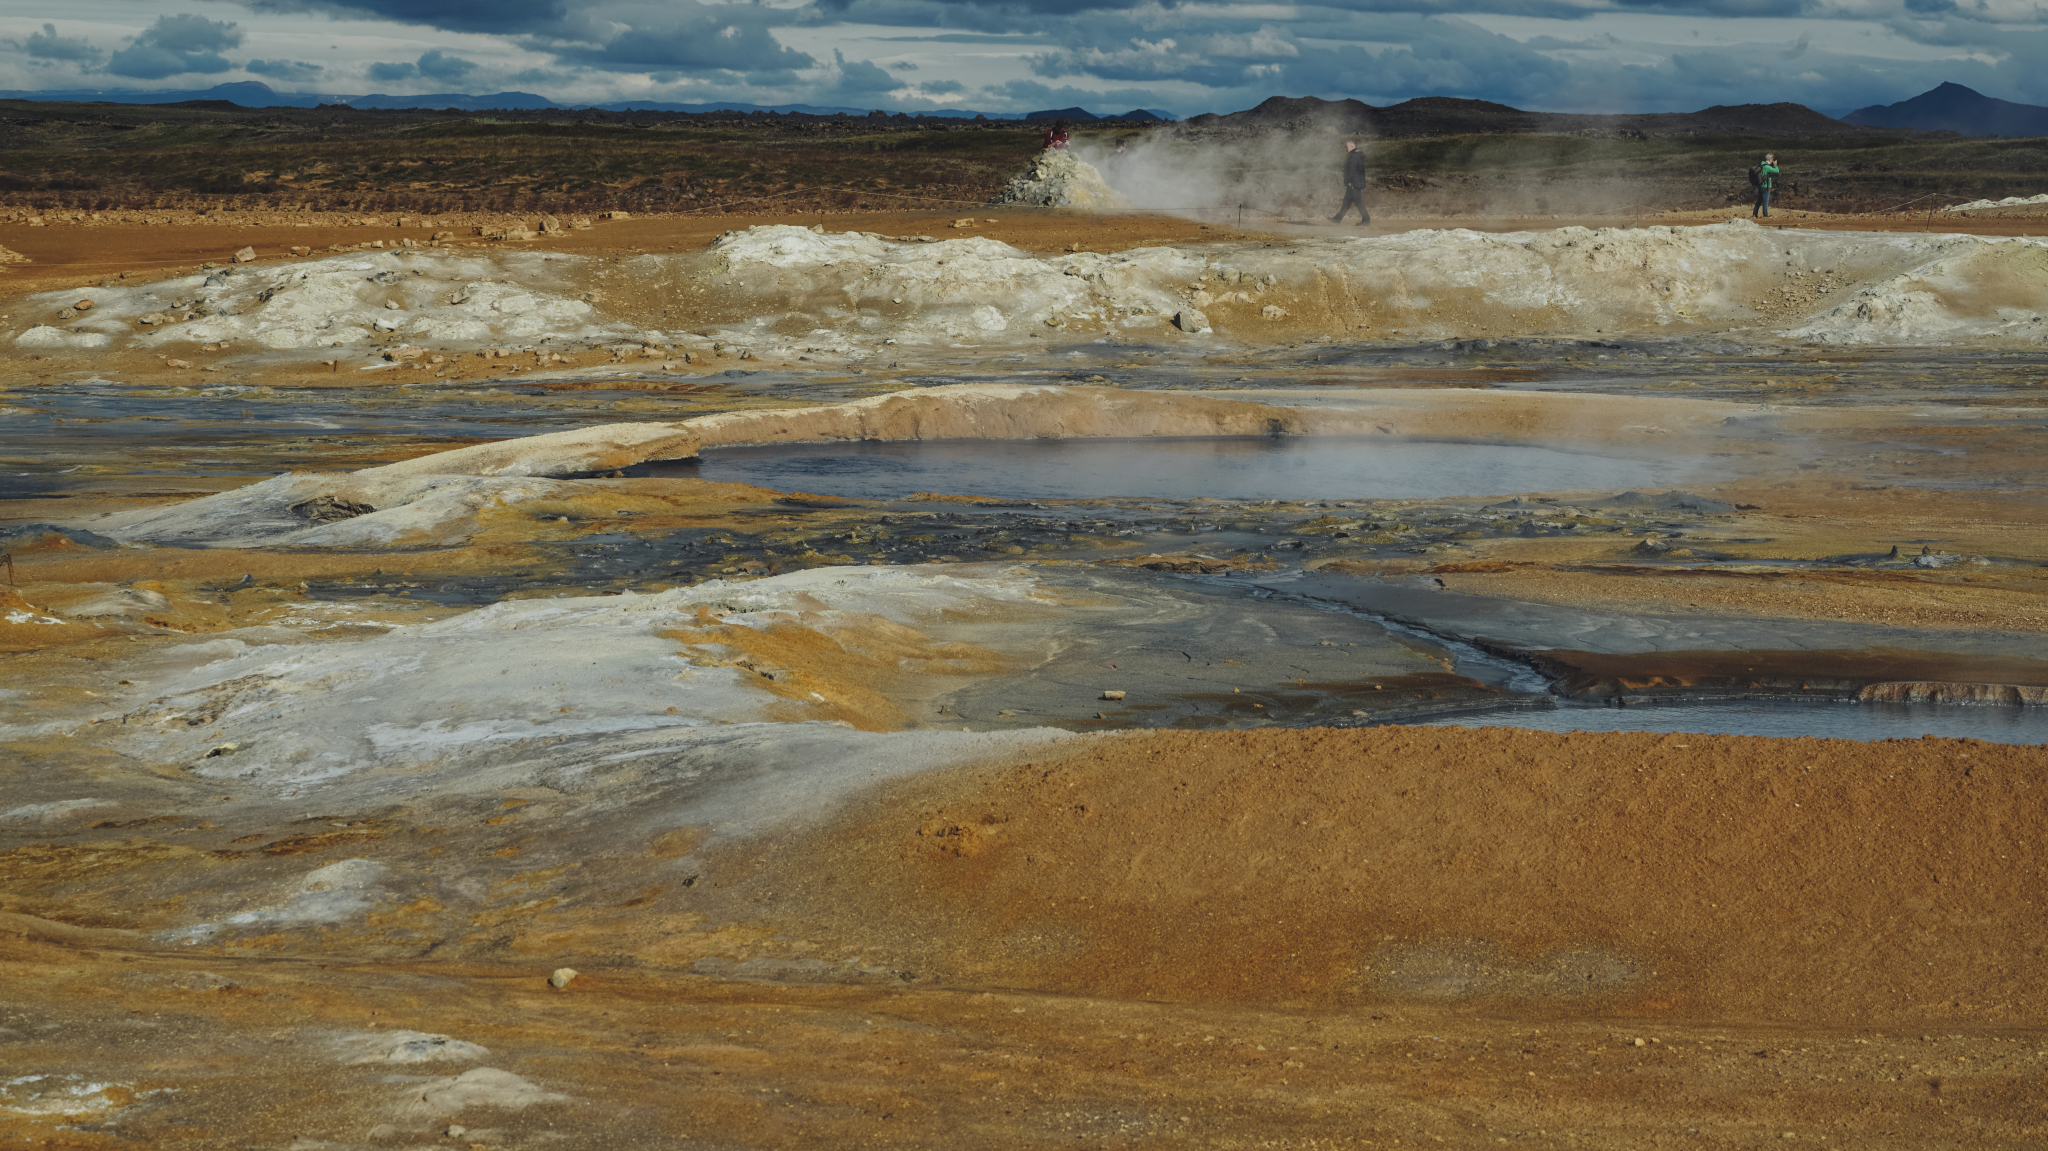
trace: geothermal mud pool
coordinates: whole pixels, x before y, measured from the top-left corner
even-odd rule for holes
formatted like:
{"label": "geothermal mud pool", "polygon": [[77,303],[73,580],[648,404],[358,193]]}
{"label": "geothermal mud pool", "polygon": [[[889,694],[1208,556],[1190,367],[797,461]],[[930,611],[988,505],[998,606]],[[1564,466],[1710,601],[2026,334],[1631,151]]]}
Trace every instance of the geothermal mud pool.
{"label": "geothermal mud pool", "polygon": [[678,255],[402,251],[267,262],[12,300],[0,549],[6,552],[0,883],[8,969],[0,1132],[66,1146],[1023,1145],[1742,1145],[1793,1137],[1869,1145],[2025,1145],[2041,1132],[2041,781],[2048,724],[2042,450],[2048,444],[2047,265],[2035,241],[1764,230],[1715,227],[1271,239],[1111,252],[1030,253],[995,241],[757,228]]}

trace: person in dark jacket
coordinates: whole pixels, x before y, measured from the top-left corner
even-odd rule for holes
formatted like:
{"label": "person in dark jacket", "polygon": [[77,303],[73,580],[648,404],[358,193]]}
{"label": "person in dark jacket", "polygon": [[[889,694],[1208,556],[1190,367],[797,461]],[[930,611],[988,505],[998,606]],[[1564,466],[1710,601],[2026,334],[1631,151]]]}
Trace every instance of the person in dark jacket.
{"label": "person in dark jacket", "polygon": [[1360,226],[1370,225],[1370,217],[1361,197],[1366,184],[1365,156],[1357,149],[1356,141],[1346,140],[1343,145],[1346,153],[1343,171],[1345,193],[1342,206],[1337,214],[1329,219],[1331,223],[1341,223],[1349,210],[1354,206],[1358,208]]}

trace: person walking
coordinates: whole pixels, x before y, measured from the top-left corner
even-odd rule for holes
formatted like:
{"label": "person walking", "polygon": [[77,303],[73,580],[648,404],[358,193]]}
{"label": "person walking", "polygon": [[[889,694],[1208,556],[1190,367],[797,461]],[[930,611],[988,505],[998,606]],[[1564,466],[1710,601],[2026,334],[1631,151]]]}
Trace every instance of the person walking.
{"label": "person walking", "polygon": [[1346,214],[1354,205],[1358,209],[1360,226],[1370,226],[1370,216],[1363,202],[1362,194],[1366,184],[1365,160],[1355,141],[1347,139],[1342,143],[1346,153],[1343,171],[1343,179],[1345,191],[1343,202],[1338,213],[1329,220],[1333,224],[1342,222]]}
{"label": "person walking", "polygon": [[1766,154],[1761,163],[1754,171],[1756,190],[1756,198],[1752,213],[1753,218],[1761,217],[1768,218],[1770,201],[1774,184],[1774,178],[1780,171],[1773,154]]}

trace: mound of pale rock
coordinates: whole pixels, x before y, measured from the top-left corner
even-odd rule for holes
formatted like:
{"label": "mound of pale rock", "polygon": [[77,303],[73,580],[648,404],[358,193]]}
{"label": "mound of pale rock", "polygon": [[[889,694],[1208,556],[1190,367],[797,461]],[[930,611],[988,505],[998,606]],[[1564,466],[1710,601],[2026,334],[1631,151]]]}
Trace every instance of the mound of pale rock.
{"label": "mound of pale rock", "polygon": [[1106,210],[1132,207],[1124,197],[1109,186],[1096,168],[1065,151],[1049,149],[1039,154],[1027,171],[1015,178],[991,201],[991,205],[1022,205]]}

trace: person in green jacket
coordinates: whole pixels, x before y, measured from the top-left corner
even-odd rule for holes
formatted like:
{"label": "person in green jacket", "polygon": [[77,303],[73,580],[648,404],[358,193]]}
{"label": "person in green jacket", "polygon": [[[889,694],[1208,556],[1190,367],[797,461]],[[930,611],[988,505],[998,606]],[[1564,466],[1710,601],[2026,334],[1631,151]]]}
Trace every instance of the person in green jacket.
{"label": "person in green jacket", "polygon": [[1765,218],[1770,217],[1769,206],[1775,177],[1780,170],[1776,163],[1774,154],[1767,154],[1758,168],[1757,196],[1752,213],[1753,218],[1760,215]]}

